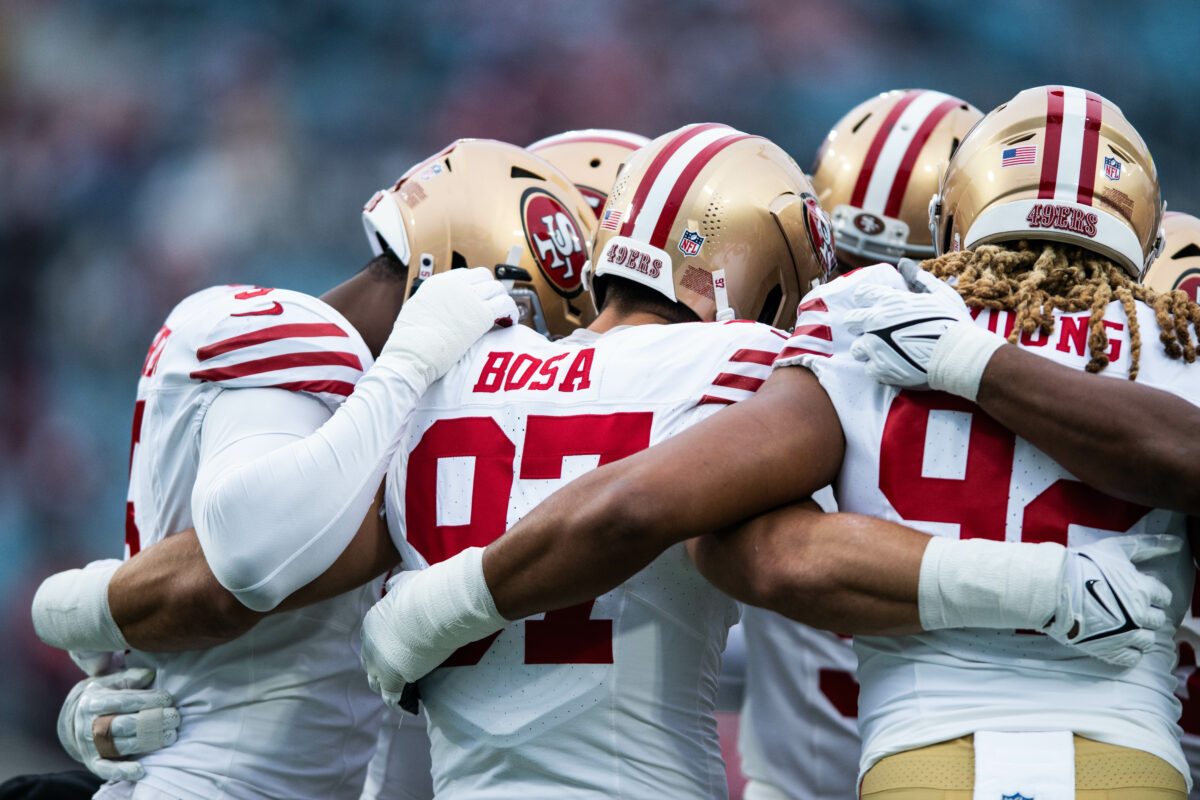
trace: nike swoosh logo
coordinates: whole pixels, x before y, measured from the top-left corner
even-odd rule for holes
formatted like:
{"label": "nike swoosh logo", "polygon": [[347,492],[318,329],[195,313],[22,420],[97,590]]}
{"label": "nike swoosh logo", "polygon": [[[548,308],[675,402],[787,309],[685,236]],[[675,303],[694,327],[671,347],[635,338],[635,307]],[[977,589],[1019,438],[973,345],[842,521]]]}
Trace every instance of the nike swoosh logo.
{"label": "nike swoosh logo", "polygon": [[237,313],[233,313],[229,316],[236,317],[267,315],[281,315],[284,310],[281,302],[275,301],[270,308],[254,311]]}
{"label": "nike swoosh logo", "polygon": [[1099,582],[1098,579],[1091,579],[1085,582],[1085,588],[1088,592],[1103,609],[1112,616],[1116,617],[1100,597],[1095,589],[1095,584]]}
{"label": "nike swoosh logo", "polygon": [[[953,317],[939,316],[926,317],[904,322],[886,328],[865,332],[877,336],[883,340],[902,358],[922,373],[927,372],[920,365],[907,354],[903,350],[895,341],[892,334],[905,328],[928,322],[943,320],[954,321]],[[912,338],[937,338],[937,336],[917,335]]]}
{"label": "nike swoosh logo", "polygon": [[[1122,624],[1109,630],[1100,632],[1079,640],[1075,644],[1102,639],[1140,628],[1132,619],[1118,594],[1114,590],[1113,597],[1124,620]],[[1095,578],[1085,583],[1085,588],[1107,612],[1117,617],[1101,600],[1095,591],[1094,584],[1098,582]],[[1094,560],[1084,554],[1078,554],[1095,564]],[[1102,576],[1104,575],[1103,570],[1096,565]]]}

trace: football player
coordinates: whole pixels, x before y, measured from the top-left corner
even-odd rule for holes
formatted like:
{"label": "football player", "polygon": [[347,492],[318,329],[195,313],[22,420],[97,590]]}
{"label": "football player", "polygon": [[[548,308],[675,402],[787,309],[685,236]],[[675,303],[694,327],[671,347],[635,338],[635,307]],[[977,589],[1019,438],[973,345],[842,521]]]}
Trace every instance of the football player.
{"label": "football player", "polygon": [[[423,674],[457,645],[531,613],[567,606],[604,591],[677,542],[776,508],[731,535],[706,536],[692,548],[698,564],[719,585],[808,621],[858,634],[910,634],[893,638],[858,636],[863,797],[1073,796],[1077,786],[1098,796],[1184,798],[1187,790],[1172,693],[1173,633],[1190,593],[1191,565],[1170,552],[1180,546],[1184,516],[1108,496],[1074,479],[1052,446],[1041,451],[988,418],[973,403],[996,358],[1018,364],[1046,356],[1077,372],[1079,408],[1122,397],[1122,383],[1086,374],[1085,367],[1189,397],[1200,396],[1200,372],[1181,359],[1192,344],[1186,323],[1134,282],[1155,253],[1160,214],[1157,179],[1145,145],[1117,108],[1095,94],[1065,86],[1024,91],[975,126],[951,159],[935,211],[936,275],[957,278],[957,292],[911,264],[906,274],[926,295],[911,294],[897,270],[882,264],[834,282],[803,301],[793,337],[757,394],[652,449],[587,474],[540,505],[472,562],[438,564],[407,579],[382,602],[391,622],[384,636],[376,633],[378,604],[364,624],[364,651],[378,650],[376,673],[391,692]],[[444,575],[472,573],[470,599],[432,608],[419,598]],[[877,516],[827,515],[785,504],[833,481],[841,509]],[[1115,571],[1133,561],[1174,590],[1139,598]],[[880,577],[830,565],[883,556],[894,568]],[[886,371],[943,392],[916,392],[874,382]],[[1031,142],[1040,155],[1033,164],[1006,162],[1014,142]],[[1141,455],[1133,446],[1096,473],[1128,472]],[[833,529],[850,555],[818,544],[813,535]],[[1030,582],[989,585],[999,564]],[[1162,318],[1162,349],[1141,346],[1141,332],[1157,329]],[[1145,493],[1179,502],[1187,492],[1153,487]],[[1038,577],[1045,571],[1066,578],[1059,593]],[[970,587],[944,580],[959,569],[973,576]],[[1139,623],[1142,603],[1168,611]],[[1051,596],[1083,604],[1053,610]],[[904,521],[938,535],[931,537],[888,520]],[[1084,660],[1064,642],[1102,658]]]}
{"label": "football player", "polygon": [[[636,195],[637,214],[603,217],[589,277],[599,314],[590,326],[554,343],[515,328],[512,336],[490,337],[429,393],[388,477],[387,516],[407,566],[474,558],[514,520],[576,474],[638,451],[754,393],[787,336],[771,325],[788,326],[802,288],[826,276],[833,254],[809,231],[828,232],[805,176],[774,143],[711,123],[674,130],[628,157],[610,200],[625,208]],[[460,650],[420,686],[430,725],[435,789],[438,797],[514,796],[723,797],[726,785],[713,713],[721,653],[738,605],[699,576],[682,547],[671,550],[630,580],[595,599],[513,627]],[[442,588],[457,595],[469,588],[452,578]]]}
{"label": "football player", "polygon": [[619,168],[631,153],[649,143],[649,138],[630,132],[606,129],[583,129],[569,131],[544,138],[528,145],[527,149],[553,164],[573,181],[595,213],[597,219],[601,218],[605,201],[613,186]]}
{"label": "football player", "polygon": [[[880,262],[895,263],[902,258],[928,258],[934,254],[928,223],[928,207],[952,153],[967,132],[983,115],[967,102],[934,90],[899,90],[879,94],[854,107],[831,128],[816,156],[811,178],[819,203],[831,213],[839,273]],[[742,620],[747,644],[746,687],[739,747],[748,781],[747,799],[850,800],[857,797],[855,786],[858,764],[856,660],[850,638],[803,625],[767,610],[747,605]],[[825,505],[827,491],[816,496]]]}
{"label": "football player", "polygon": [[[130,662],[156,666],[160,685],[173,693],[184,716],[178,743],[134,762],[107,762],[124,779],[143,778],[136,791],[173,797],[266,796],[359,797],[381,706],[365,689],[352,643],[363,611],[379,585],[259,622],[266,612],[290,609],[359,584],[397,562],[377,514],[366,513],[409,407],[404,399],[460,354],[462,342],[516,309],[499,284],[475,270],[451,268],[502,263],[507,280],[525,286],[543,283],[566,258],[587,250],[580,215],[591,211],[569,181],[545,162],[519,148],[496,142],[460,141],[409,171],[389,193],[377,193],[363,214],[377,254],[365,271],[318,299],[294,293],[254,287],[217,287],[190,297],[174,310],[150,350],[139,389],[131,479],[130,560],[53,576],[40,588],[33,611],[39,635],[56,646],[97,649],[136,646]],[[82,708],[70,731],[91,740],[87,709]],[[440,330],[444,317],[462,317],[463,332]],[[133,790],[126,782],[104,790],[119,797]],[[339,564],[355,564],[356,578],[345,580]],[[342,451],[356,437],[362,445],[354,455]],[[194,522],[197,531],[162,537]],[[399,320],[389,337],[387,317]]]}

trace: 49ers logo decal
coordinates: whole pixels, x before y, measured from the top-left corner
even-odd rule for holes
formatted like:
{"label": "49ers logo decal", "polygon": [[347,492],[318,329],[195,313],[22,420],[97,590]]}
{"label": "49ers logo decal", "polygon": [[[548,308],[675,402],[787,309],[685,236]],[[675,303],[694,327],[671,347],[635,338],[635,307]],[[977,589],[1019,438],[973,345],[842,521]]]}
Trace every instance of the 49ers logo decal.
{"label": "49ers logo decal", "polygon": [[826,281],[835,269],[837,265],[831,221],[827,213],[821,208],[815,196],[810,193],[804,193],[800,196],[804,202],[807,230],[813,249],[816,254],[823,273],[821,277],[822,282]]}
{"label": "49ers logo decal", "polygon": [[576,297],[582,290],[581,272],[588,257],[583,236],[576,222],[558,200],[543,190],[530,188],[522,196],[522,219],[527,241],[542,273],[557,293],[566,298]]}

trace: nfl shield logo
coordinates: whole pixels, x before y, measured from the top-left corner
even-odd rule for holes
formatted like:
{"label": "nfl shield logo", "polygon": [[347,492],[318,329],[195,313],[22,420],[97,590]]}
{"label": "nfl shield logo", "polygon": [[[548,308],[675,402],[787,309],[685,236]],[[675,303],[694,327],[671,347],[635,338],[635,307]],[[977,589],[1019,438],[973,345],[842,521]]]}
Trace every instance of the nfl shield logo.
{"label": "nfl shield logo", "polygon": [[1120,179],[1121,167],[1121,163],[1117,158],[1111,157],[1104,157],[1105,176],[1112,181],[1116,181]]}
{"label": "nfl shield logo", "polygon": [[688,256],[696,256],[700,250],[705,239],[696,232],[686,229],[685,230],[678,244],[679,250]]}
{"label": "nfl shield logo", "polygon": [[1036,800],[1031,797],[1026,797],[1020,793],[1016,793],[1011,795],[1002,795],[1002,800]]}

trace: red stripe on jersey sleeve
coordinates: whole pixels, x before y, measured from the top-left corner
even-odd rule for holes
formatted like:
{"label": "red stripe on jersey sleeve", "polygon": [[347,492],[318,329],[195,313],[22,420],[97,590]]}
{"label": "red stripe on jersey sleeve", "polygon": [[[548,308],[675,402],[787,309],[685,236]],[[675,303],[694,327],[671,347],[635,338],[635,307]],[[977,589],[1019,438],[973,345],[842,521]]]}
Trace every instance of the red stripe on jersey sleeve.
{"label": "red stripe on jersey sleeve", "polygon": [[301,381],[277,384],[271,388],[278,388],[293,391],[300,391],[318,393],[328,393],[349,396],[353,390],[354,385],[345,381],[328,380],[326,381]]}
{"label": "red stripe on jersey sleeve", "polygon": [[822,298],[817,297],[801,303],[797,309],[797,315],[810,311],[817,312],[828,312],[828,307]]}
{"label": "red stripe on jersey sleeve", "polygon": [[710,395],[703,395],[698,402],[698,405],[709,404],[733,404],[738,401],[732,399]]}
{"label": "red stripe on jersey sleeve", "polygon": [[712,385],[720,387],[740,389],[746,391],[755,392],[764,383],[763,379],[757,378],[731,373],[720,373],[714,381]]}
{"label": "red stripe on jersey sleeve", "polygon": [[201,347],[196,352],[198,360],[203,361],[231,351],[272,341],[295,337],[348,337],[347,333],[337,325],[330,323],[295,323],[267,327]]}
{"label": "red stripe on jersey sleeve", "polygon": [[810,324],[806,325],[798,325],[792,332],[793,337],[798,336],[808,336],[827,341],[832,341],[832,331],[829,325]]}
{"label": "red stripe on jersey sleeve", "polygon": [[733,362],[750,363],[754,363],[766,366],[770,366],[773,362],[777,354],[773,351],[753,349],[740,349],[733,354],[729,360]]}
{"label": "red stripe on jersey sleeve", "polygon": [[779,355],[779,359],[784,359],[804,355],[815,355],[825,357],[832,357],[831,353],[799,347],[785,347]]}
{"label": "red stripe on jersey sleeve", "polygon": [[204,381],[221,381],[274,371],[300,367],[323,366],[343,366],[361,370],[362,366],[357,356],[350,353],[331,351],[321,351],[305,353],[294,353],[248,361],[226,367],[201,370],[190,373],[189,378]]}

